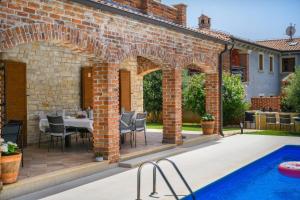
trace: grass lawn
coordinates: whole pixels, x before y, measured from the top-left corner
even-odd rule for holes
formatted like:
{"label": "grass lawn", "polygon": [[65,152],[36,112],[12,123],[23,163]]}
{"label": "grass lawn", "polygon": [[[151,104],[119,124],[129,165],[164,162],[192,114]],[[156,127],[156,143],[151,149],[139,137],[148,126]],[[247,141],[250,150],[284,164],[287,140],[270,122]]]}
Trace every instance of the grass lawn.
{"label": "grass lawn", "polygon": [[264,131],[249,133],[244,133],[247,134],[262,135],[278,136],[296,136],[300,137],[300,132],[294,132],[284,131],[268,130],[262,130]]}
{"label": "grass lawn", "polygon": [[[202,131],[202,129],[199,124],[189,123],[183,123],[183,125],[182,129],[185,131]],[[163,124],[159,123],[147,123],[147,128],[152,129],[163,129]],[[239,130],[239,128],[224,128],[224,131],[233,130]]]}

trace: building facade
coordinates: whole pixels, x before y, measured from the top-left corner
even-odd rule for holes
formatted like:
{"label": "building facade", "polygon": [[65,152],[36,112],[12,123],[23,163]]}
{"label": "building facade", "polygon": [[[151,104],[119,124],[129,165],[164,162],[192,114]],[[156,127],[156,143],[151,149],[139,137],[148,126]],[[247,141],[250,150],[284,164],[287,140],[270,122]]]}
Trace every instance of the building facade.
{"label": "building facade", "polygon": [[[13,88],[16,94],[23,98],[18,112],[20,116],[8,116],[9,108],[8,96],[5,92],[7,85],[1,88],[2,114],[1,122],[10,118],[23,120],[26,131],[23,136],[24,143],[37,143],[38,131],[38,111],[49,112],[64,109],[71,113],[80,108],[80,69],[86,67],[93,67],[91,75],[93,88],[92,94],[94,117],[93,145],[96,152],[102,152],[105,158],[112,162],[117,162],[120,156],[119,149],[119,113],[121,105],[120,95],[123,79],[120,79],[120,71],[127,70],[130,74],[131,91],[128,93],[131,99],[131,109],[141,111],[142,76],[155,70],[163,70],[163,120],[164,126],[163,143],[182,144],[181,134],[182,118],[181,73],[184,68],[193,67],[206,74],[207,81],[206,90],[208,94],[206,98],[206,111],[216,116],[216,124],[215,133],[220,133],[220,111],[219,102],[220,98],[219,75],[218,71],[220,55],[228,41],[218,36],[185,27],[186,19],[185,5],[166,6],[157,1],[150,0],[130,1],[88,1],[82,0],[66,1],[58,0],[42,1],[38,0],[26,1],[15,1],[5,0],[0,2],[1,15],[0,36],[0,55],[2,66],[2,73],[4,69],[14,70],[21,78],[16,79],[25,81],[19,84],[10,83],[9,87]],[[7,84],[2,76],[1,86]],[[17,85],[26,85],[22,89],[15,87]]]}

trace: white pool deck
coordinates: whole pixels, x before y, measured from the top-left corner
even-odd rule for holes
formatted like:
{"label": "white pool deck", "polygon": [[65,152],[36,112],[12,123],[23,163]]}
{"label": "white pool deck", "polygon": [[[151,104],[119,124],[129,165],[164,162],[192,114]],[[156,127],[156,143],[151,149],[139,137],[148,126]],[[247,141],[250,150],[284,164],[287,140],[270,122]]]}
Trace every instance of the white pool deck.
{"label": "white pool deck", "polygon": [[[197,147],[192,151],[175,156],[171,158],[178,166],[194,191],[218,179],[279,148],[288,144],[295,144],[300,145],[300,137],[294,137],[266,136],[250,135],[238,135],[229,137]],[[136,199],[137,188],[137,169],[133,169],[116,175],[84,185],[44,198],[46,200],[108,200],[132,200]],[[152,188],[152,167],[149,166],[144,169],[142,178],[142,199],[174,199],[174,198],[159,175],[157,188],[159,198],[152,198],[148,196]],[[175,172],[166,164],[162,164],[162,167],[178,195],[185,195],[189,193],[181,182]]]}

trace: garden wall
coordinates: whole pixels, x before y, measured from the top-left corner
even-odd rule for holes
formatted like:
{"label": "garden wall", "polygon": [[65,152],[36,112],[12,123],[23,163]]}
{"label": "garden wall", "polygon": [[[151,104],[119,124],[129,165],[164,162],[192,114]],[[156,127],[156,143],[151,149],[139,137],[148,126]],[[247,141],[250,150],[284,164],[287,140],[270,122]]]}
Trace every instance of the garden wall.
{"label": "garden wall", "polygon": [[279,96],[275,96],[277,97],[255,97],[251,98],[251,109],[254,110],[263,110],[261,109],[269,110],[271,107],[272,111],[280,111],[281,109],[281,97]]}

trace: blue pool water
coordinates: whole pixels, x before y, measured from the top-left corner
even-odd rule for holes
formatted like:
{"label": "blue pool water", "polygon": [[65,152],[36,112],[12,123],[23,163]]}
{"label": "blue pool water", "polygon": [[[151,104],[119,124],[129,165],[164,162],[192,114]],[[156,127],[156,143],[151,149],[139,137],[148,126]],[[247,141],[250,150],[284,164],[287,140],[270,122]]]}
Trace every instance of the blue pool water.
{"label": "blue pool water", "polygon": [[[280,163],[287,161],[300,161],[300,146],[296,146],[288,145],[290,146],[285,146],[274,152],[230,174],[218,180],[195,192],[197,200],[300,200],[300,179],[285,177],[278,172],[277,168]],[[190,196],[183,199],[184,200],[193,200]]]}

